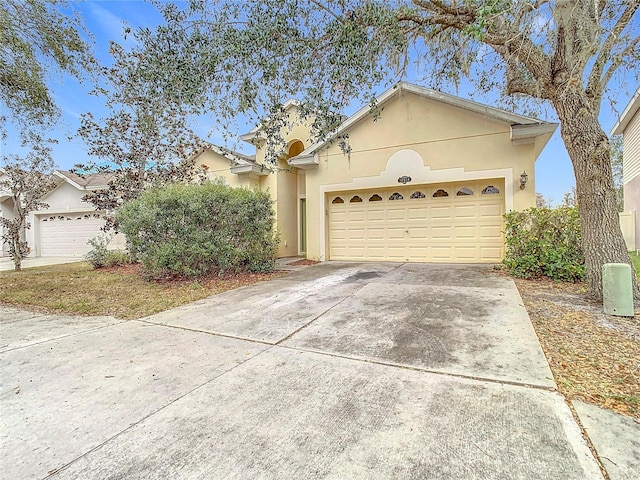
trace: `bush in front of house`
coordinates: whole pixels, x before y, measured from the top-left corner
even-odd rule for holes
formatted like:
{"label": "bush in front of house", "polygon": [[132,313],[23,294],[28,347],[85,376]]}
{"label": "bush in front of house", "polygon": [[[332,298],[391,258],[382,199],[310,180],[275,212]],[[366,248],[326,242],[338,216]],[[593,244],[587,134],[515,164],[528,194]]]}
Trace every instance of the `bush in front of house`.
{"label": "bush in front of house", "polygon": [[112,235],[101,234],[87,241],[87,244],[93,248],[85,255],[85,260],[87,261],[95,268],[111,267],[124,265],[132,263],[130,256],[126,251],[120,250],[109,250],[108,246],[113,237]]}
{"label": "bush in front of house", "polygon": [[504,263],[511,274],[517,277],[530,278],[545,276],[555,280],[576,281],[584,279],[585,273],[585,262],[581,244],[581,231],[578,211],[576,207],[561,207],[556,209],[540,208],[531,208],[525,211],[513,212],[504,215],[506,228],[506,253]]}
{"label": "bush in front of house", "polygon": [[233,188],[217,183],[206,183],[201,185],[175,185],[146,191],[140,198],[126,203],[118,210],[117,219],[121,231],[127,236],[129,247],[133,256],[139,259],[146,274],[156,278],[170,276],[196,277],[215,272],[235,271],[243,269],[262,272],[274,270],[276,256],[277,238],[274,227],[275,218],[269,193],[241,188]]}

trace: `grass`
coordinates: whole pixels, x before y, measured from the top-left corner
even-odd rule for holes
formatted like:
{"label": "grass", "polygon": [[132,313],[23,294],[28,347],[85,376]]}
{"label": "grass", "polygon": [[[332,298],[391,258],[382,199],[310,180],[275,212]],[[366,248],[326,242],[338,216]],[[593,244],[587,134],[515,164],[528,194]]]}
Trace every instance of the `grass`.
{"label": "grass", "polygon": [[640,255],[636,252],[629,252],[632,262],[633,263],[637,278],[640,280]]}
{"label": "grass", "polygon": [[213,276],[194,281],[172,281],[162,282],[144,281],[137,266],[129,266],[106,269],[93,269],[88,263],[72,263],[68,264],[25,269],[20,272],[0,272],[0,303],[29,308],[40,311],[78,315],[108,315],[123,319],[135,319],[147,316],[222,292],[282,275],[282,271],[268,274],[242,273],[223,277]]}

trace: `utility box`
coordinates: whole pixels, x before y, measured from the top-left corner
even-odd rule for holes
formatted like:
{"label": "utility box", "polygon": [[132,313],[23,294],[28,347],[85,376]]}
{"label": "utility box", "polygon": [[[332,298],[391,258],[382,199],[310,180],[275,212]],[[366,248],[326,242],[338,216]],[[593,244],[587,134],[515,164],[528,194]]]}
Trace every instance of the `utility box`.
{"label": "utility box", "polygon": [[604,312],[610,315],[634,317],[634,307],[632,287],[632,274],[630,265],[623,263],[609,263],[603,265],[602,269],[603,287],[603,298]]}

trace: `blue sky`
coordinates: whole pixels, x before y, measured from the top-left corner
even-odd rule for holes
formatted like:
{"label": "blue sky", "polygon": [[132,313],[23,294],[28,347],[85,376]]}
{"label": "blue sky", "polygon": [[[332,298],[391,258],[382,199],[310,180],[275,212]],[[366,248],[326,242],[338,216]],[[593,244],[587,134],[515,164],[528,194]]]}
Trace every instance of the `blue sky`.
{"label": "blue sky", "polygon": [[[96,55],[103,62],[109,62],[108,48],[110,39],[125,45],[132,40],[123,41],[123,21],[133,27],[152,27],[161,21],[161,17],[153,6],[141,0],[89,0],[81,3],[71,2],[72,7],[82,15],[88,30],[93,34]],[[97,119],[106,113],[102,99],[89,95],[90,85],[81,85],[75,79],[64,77],[51,79],[50,84],[53,90],[55,99],[62,112],[61,124],[50,134],[60,142],[54,147],[54,159],[58,168],[67,169],[78,163],[82,163],[88,160],[87,148],[79,138],[71,138],[78,127],[81,114],[90,110]],[[558,129],[538,159],[535,173],[536,191],[557,203],[575,184],[573,170]],[[601,122],[607,135],[631,97],[637,86],[630,79],[628,84],[620,88],[613,88],[613,98],[616,103],[616,112],[606,100],[602,103]],[[207,123],[205,115],[195,126],[197,132],[209,141],[219,145],[226,145],[222,135],[210,130],[213,124]],[[10,137],[2,146],[1,154],[22,153],[13,134],[9,128]],[[231,140],[226,142],[227,147],[237,149],[249,154],[253,153],[250,145]],[[252,127],[239,119],[237,127],[238,136]],[[355,105],[344,113],[351,114],[361,106]],[[459,92],[449,92],[466,97],[464,85]],[[477,102],[490,103],[488,99],[473,97]],[[548,115],[544,120],[557,121],[552,116]],[[424,82],[416,82],[428,87]],[[546,109],[549,114],[552,109]]]}

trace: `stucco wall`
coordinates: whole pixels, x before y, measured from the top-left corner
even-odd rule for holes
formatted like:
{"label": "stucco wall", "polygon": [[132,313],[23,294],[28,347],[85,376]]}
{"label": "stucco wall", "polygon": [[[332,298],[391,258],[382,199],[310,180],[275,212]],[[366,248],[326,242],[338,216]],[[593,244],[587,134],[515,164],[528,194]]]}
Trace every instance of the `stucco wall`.
{"label": "stucco wall", "polygon": [[[412,176],[412,184],[454,181],[476,178],[503,178],[505,182],[505,211],[524,209],[535,205],[535,145],[514,145],[510,139],[510,126],[472,112],[427,99],[408,92],[404,92],[384,106],[381,117],[376,121],[369,115],[349,130],[350,155],[345,155],[336,143],[319,153],[319,167],[307,171],[306,182],[308,222],[307,257],[315,259],[325,259],[324,245],[326,240],[324,193],[334,190],[397,185],[398,175]],[[519,177],[524,169],[529,175],[529,182],[524,190],[519,189]]]}
{"label": "stucco wall", "polygon": [[[0,216],[9,219],[15,218],[13,206],[13,202],[11,198],[7,198],[0,202]],[[0,240],[0,257],[8,255],[9,246]],[[4,227],[0,224],[0,237],[4,232]]]}
{"label": "stucco wall", "polygon": [[230,171],[231,161],[227,158],[211,150],[205,150],[195,158],[196,166],[206,166],[207,176],[211,181],[217,178],[222,178],[230,187],[251,187],[257,183],[256,179],[252,180],[249,175],[238,175]]}
{"label": "stucco wall", "polygon": [[87,192],[78,189],[67,182],[64,182],[46,196],[42,200],[50,206],[46,211],[57,212],[86,211],[93,211],[94,209],[93,205],[82,200],[82,198]]}
{"label": "stucco wall", "polygon": [[[280,241],[278,251],[278,257],[294,256],[299,254],[299,225],[298,221],[299,213],[299,196],[305,190],[299,188],[298,169],[292,168],[285,162],[281,161],[273,174],[260,178],[260,189],[269,190],[275,202],[274,206]],[[297,140],[303,143],[304,149],[310,145],[309,136],[310,129],[308,125],[301,122],[297,115],[296,107],[290,107],[288,114],[288,126],[281,129],[281,134],[289,146]],[[261,164],[269,165],[265,160],[266,150],[263,144],[259,144],[256,150],[256,161]]]}

